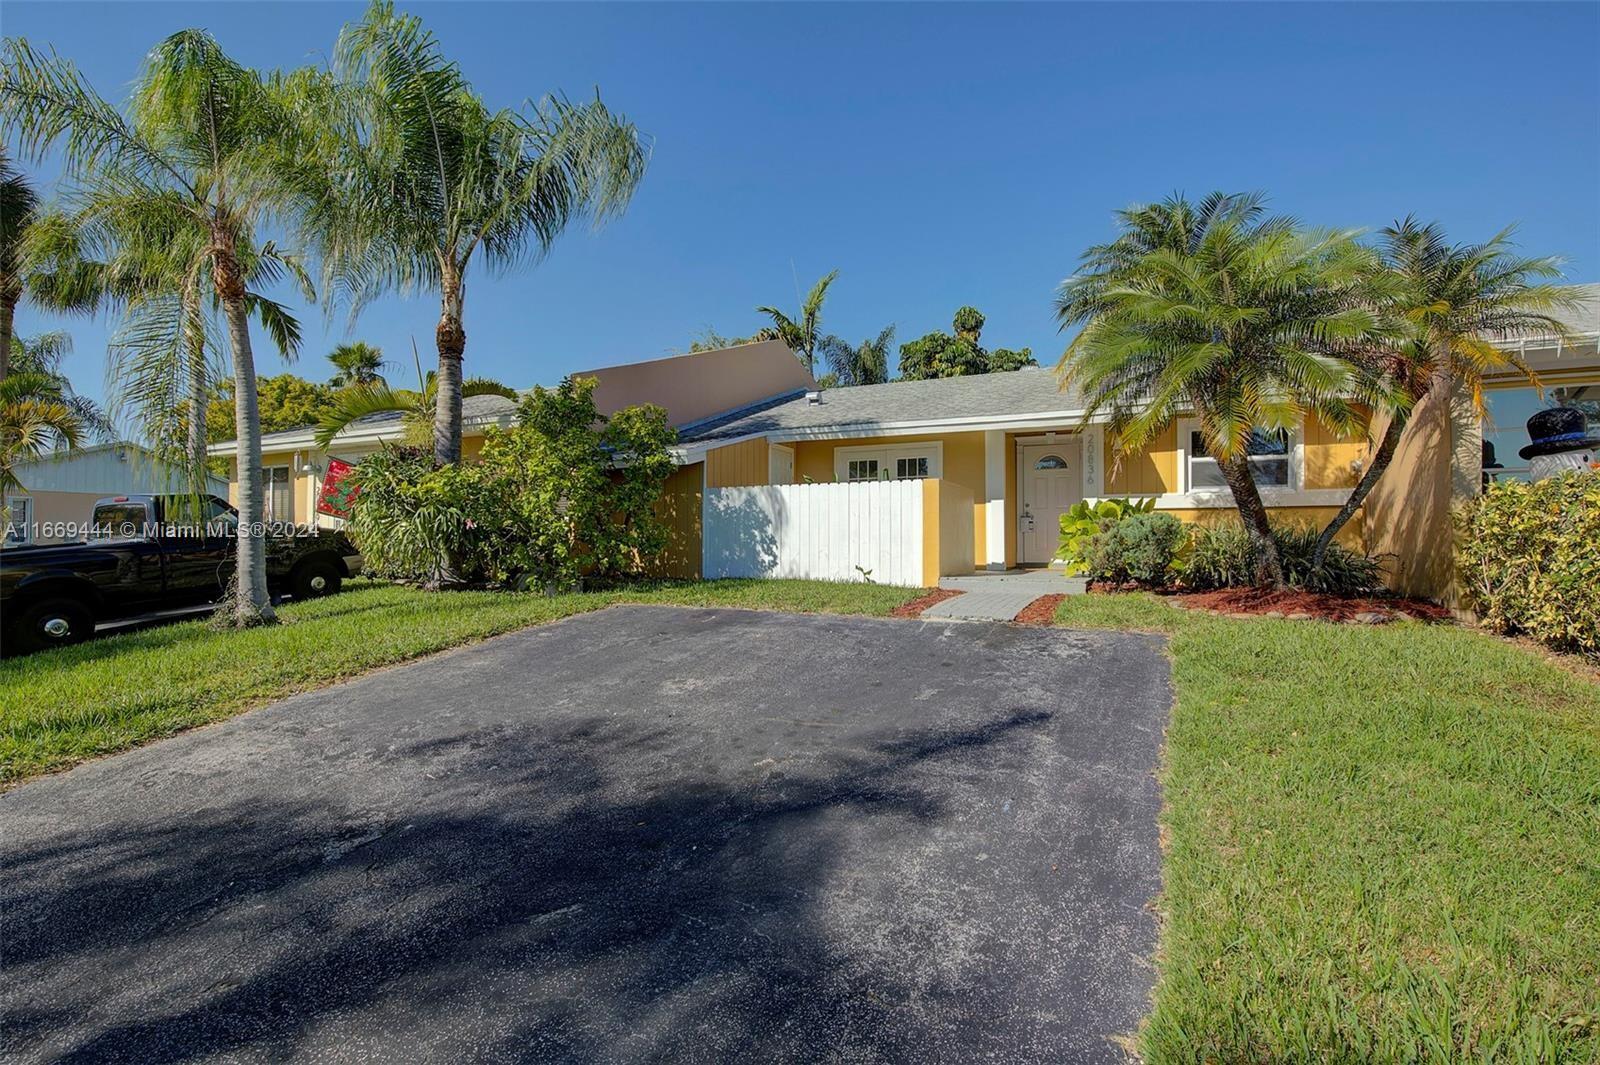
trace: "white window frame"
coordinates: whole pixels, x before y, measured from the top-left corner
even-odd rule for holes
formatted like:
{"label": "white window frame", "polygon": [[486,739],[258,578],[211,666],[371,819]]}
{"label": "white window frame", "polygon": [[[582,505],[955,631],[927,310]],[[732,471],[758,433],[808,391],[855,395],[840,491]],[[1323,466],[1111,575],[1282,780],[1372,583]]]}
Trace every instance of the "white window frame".
{"label": "white window frame", "polygon": [[[20,546],[30,544],[32,540],[32,529],[34,518],[34,502],[30,495],[11,495],[6,497],[9,519],[5,524],[5,528],[0,528],[0,535],[5,543]],[[20,538],[13,539],[8,535],[9,527],[15,523],[21,530]],[[25,513],[21,521],[17,521],[17,504],[22,504]]]}
{"label": "white window frame", "polygon": [[849,481],[849,462],[876,459],[879,464],[879,480],[895,480],[896,459],[924,458],[928,460],[927,479],[942,477],[943,441],[926,441],[917,443],[890,445],[859,445],[836,447],[834,451],[834,476],[838,483],[867,483],[863,481]]}
{"label": "white window frame", "polygon": [[[1177,450],[1180,493],[1186,495],[1198,494],[1202,495],[1221,494],[1231,497],[1231,492],[1226,486],[1214,487],[1196,487],[1192,484],[1190,440],[1192,433],[1199,431],[1199,420],[1194,418],[1179,418],[1177,422]],[[1265,503],[1272,504],[1272,496],[1301,492],[1304,484],[1304,436],[1302,423],[1288,432],[1288,484],[1284,486],[1257,485]]]}

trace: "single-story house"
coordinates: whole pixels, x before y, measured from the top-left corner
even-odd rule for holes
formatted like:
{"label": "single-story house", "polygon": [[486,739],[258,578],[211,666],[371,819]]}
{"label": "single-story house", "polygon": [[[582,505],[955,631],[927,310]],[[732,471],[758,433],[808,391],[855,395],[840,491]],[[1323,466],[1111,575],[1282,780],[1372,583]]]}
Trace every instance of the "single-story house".
{"label": "single-story house", "polygon": [[[604,413],[641,401],[662,404],[679,433],[676,470],[661,499],[673,538],[660,572],[689,578],[761,573],[930,583],[940,575],[1050,564],[1057,550],[1060,514],[1079,499],[1154,497],[1156,508],[1188,521],[1233,520],[1233,501],[1192,420],[1180,419],[1141,453],[1117,458],[1101,418],[1086,420],[1083,401],[1044,367],[989,375],[820,390],[781,342],[769,342],[575,373],[600,379],[597,396]],[[1464,398],[1436,395],[1414,411],[1392,468],[1340,537],[1349,545],[1383,556],[1393,586],[1410,594],[1450,597],[1451,510],[1493,478],[1527,475],[1517,458],[1528,414],[1549,401],[1581,405],[1600,422],[1600,285],[1591,285],[1588,304],[1571,322],[1577,344],[1539,335],[1513,341],[1546,387],[1543,396],[1515,374],[1493,378],[1486,396],[1490,418],[1481,424]],[[1370,457],[1366,438],[1343,439],[1312,418],[1283,438],[1263,435],[1252,461],[1264,500],[1278,520],[1323,525],[1346,500]],[[264,455],[279,517],[314,511],[322,455],[306,430],[265,437]],[[398,416],[378,416],[353,425],[327,453],[351,461],[401,433]],[[515,404],[498,397],[480,397],[467,403],[466,455],[474,455],[488,426],[510,424]]]}
{"label": "single-story house", "polygon": [[[172,493],[189,491],[187,473],[180,467],[165,462],[141,445],[123,442],[55,451],[37,460],[19,464],[14,472],[22,488],[6,494],[6,544],[51,543],[84,538],[81,528],[89,522],[95,500],[119,494]],[[228,483],[222,478],[210,477],[207,491],[220,496],[228,492]]]}
{"label": "single-story house", "polygon": [[[725,412],[815,387],[815,381],[785,345],[777,340],[578,371],[572,376],[596,378],[595,402],[602,415],[646,401],[665,408],[670,423],[679,427]],[[339,521],[317,511],[330,458],[353,464],[383,445],[403,438],[403,416],[393,411],[364,417],[343,430],[325,450],[315,447],[315,426],[263,435],[261,446],[268,521],[335,524]],[[518,403],[501,395],[467,396],[463,402],[463,457],[476,457],[490,428],[506,428],[514,423]],[[232,460],[238,452],[234,441],[213,444],[210,454]],[[237,502],[237,464],[230,467],[229,498]]]}

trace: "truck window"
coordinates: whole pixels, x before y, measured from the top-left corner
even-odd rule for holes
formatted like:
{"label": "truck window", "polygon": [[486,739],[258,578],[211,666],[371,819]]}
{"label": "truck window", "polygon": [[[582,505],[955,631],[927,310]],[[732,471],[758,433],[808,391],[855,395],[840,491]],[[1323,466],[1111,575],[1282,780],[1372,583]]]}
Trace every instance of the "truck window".
{"label": "truck window", "polygon": [[90,540],[120,540],[145,538],[150,534],[145,525],[148,521],[148,511],[145,504],[135,502],[111,503],[97,505],[94,509]]}

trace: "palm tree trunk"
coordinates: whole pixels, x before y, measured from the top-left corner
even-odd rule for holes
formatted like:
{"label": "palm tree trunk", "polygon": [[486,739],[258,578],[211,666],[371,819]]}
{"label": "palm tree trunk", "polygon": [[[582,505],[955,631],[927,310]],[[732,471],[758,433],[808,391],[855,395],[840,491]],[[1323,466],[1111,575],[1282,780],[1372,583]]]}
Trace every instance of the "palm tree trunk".
{"label": "palm tree trunk", "polygon": [[15,296],[8,294],[0,297],[0,382],[9,374],[9,369],[14,323],[14,316],[17,300]]}
{"label": "palm tree trunk", "polygon": [[1327,552],[1336,535],[1357,511],[1390,464],[1405,426],[1405,418],[1397,413],[1390,421],[1371,462],[1346,502],[1331,520],[1320,536],[1313,555],[1312,570],[1320,570],[1324,563]]}
{"label": "palm tree trunk", "polygon": [[256,381],[245,300],[245,290],[230,234],[219,237],[214,266],[216,288],[227,320],[234,373],[234,393],[239,494],[238,498],[239,528],[236,562],[236,586],[233,598],[233,623],[237,628],[276,621],[266,582],[264,519],[264,487],[262,478],[260,428]]}
{"label": "palm tree trunk", "polygon": [[1218,464],[1233,495],[1244,528],[1254,551],[1256,562],[1255,582],[1257,586],[1281,589],[1285,584],[1281,563],[1266,509],[1252,475],[1247,457],[1240,455],[1230,459],[1219,459]]}
{"label": "palm tree trunk", "polygon": [[436,464],[451,465],[460,462],[462,434],[462,362],[466,338],[462,319],[464,288],[462,279],[458,275],[446,274],[441,287],[441,314],[436,330],[436,343],[439,361],[436,385],[436,404],[434,434],[434,456]]}

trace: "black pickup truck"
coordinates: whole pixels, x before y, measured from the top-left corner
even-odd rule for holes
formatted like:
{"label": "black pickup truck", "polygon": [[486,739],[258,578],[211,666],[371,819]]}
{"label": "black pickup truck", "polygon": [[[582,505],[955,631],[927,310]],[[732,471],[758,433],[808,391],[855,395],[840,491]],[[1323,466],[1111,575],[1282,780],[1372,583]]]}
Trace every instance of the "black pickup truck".
{"label": "black pickup truck", "polygon": [[[134,495],[105,498],[95,503],[86,541],[53,545],[9,547],[0,552],[0,617],[7,652],[26,652],[78,642],[92,635],[97,622],[216,600],[223,595],[235,567],[238,520],[234,507],[218,497]],[[361,558],[342,531],[298,529],[275,531],[266,538],[268,587],[274,592],[305,598],[337,593],[344,579],[360,572]]]}

